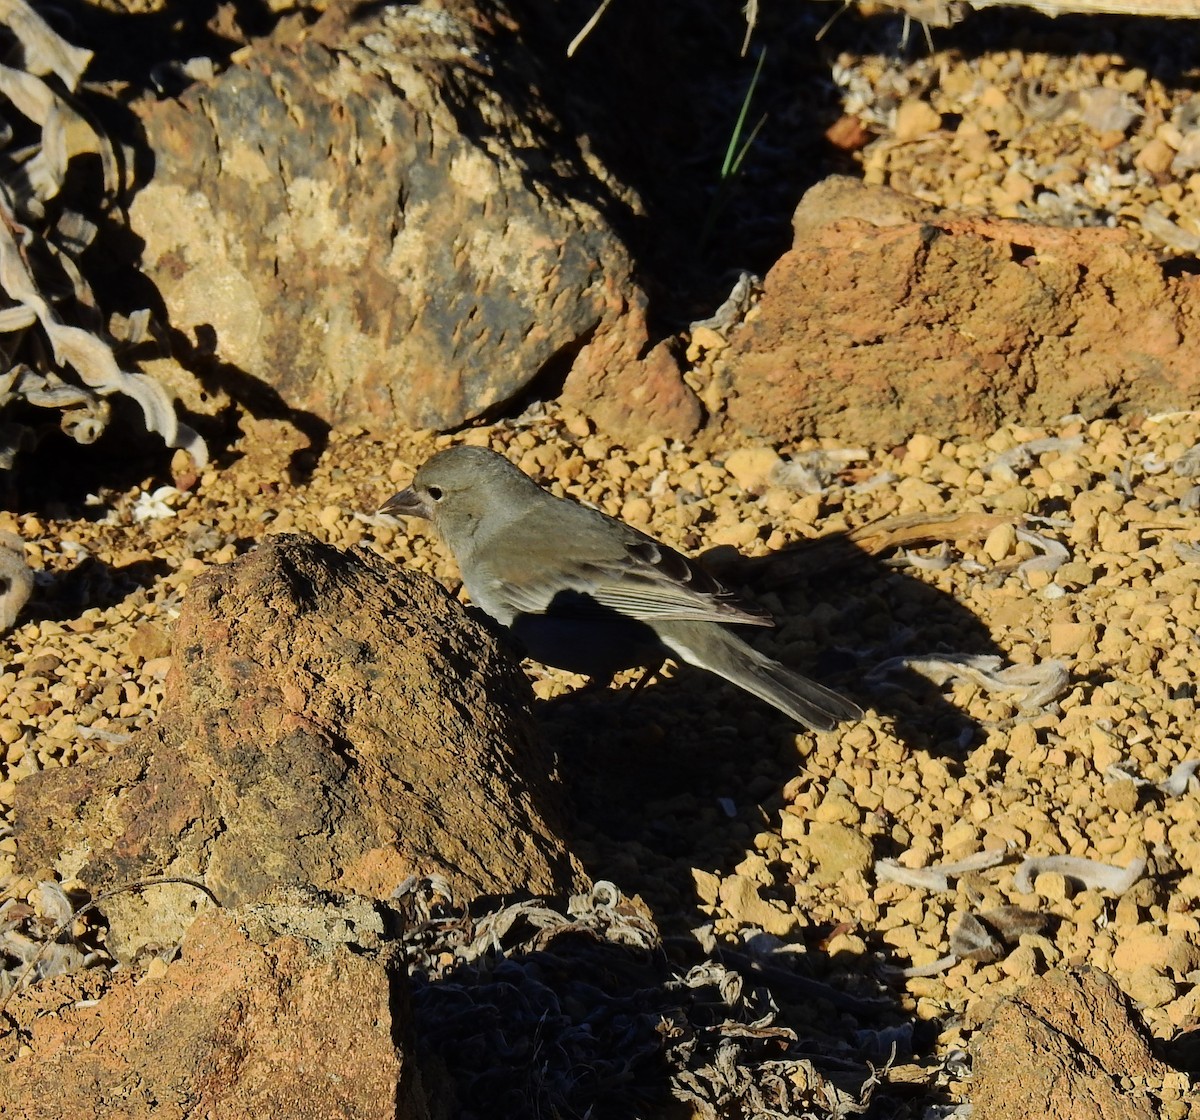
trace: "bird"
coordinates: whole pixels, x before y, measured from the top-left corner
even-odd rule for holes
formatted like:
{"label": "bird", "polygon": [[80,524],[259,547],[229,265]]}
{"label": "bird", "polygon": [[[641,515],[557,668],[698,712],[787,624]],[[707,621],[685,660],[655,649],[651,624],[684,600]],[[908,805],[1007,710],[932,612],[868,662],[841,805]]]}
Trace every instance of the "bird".
{"label": "bird", "polygon": [[456,560],[471,602],[510,632],[531,659],[592,678],[593,687],[607,685],[618,671],[641,667],[655,673],[668,658],[709,671],[779,709],[810,730],[830,731],[841,721],[860,719],[864,712],[849,699],[758,652],[729,629],[730,625],[774,626],[768,612],[739,598],[692,559],[621,521],[570,499],[552,495],[501,454],[478,446],[456,445],[437,452],[417,470],[409,486],[386,500],[378,513],[429,519]]}

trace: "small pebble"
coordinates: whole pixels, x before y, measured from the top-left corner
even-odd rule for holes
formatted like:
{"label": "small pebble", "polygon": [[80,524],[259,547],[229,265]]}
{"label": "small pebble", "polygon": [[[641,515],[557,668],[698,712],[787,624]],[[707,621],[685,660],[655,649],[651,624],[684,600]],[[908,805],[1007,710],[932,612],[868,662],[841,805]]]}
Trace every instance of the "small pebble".
{"label": "small pebble", "polygon": [[1011,523],[1003,522],[992,529],[988,535],[984,544],[984,552],[994,562],[1002,561],[1011,554],[1016,544],[1017,539],[1015,527]]}

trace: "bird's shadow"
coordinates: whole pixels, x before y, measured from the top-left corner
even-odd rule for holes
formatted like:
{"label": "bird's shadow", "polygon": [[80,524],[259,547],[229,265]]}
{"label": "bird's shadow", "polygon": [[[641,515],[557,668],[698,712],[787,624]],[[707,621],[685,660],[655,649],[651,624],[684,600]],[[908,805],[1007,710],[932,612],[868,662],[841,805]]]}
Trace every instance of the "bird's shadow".
{"label": "bird's shadow", "polygon": [[[755,850],[758,834],[778,829],[779,816],[799,780],[831,793],[841,778],[807,775],[805,754],[797,751],[797,726],[780,713],[711,675],[687,666],[641,690],[586,690],[540,704],[536,711],[545,738],[554,750],[574,809],[572,842],[593,878],[612,879],[647,902],[668,938],[687,939],[697,928],[712,927],[713,915],[692,868],[724,881]],[[875,680],[870,671],[884,661],[951,653],[1004,655],[984,623],[948,594],[865,551],[848,538],[834,534],[793,553],[733,565],[719,572],[724,583],[764,590],[779,619],[782,642],[762,649],[881,715],[902,749],[939,756],[953,775],[969,748],[984,739],[984,729],[918,673],[904,670]],[[900,1058],[918,1056],[932,1035],[888,997],[864,1017],[861,1007],[841,1015],[838,1003],[880,996],[879,981],[865,979],[862,959],[843,960],[824,952],[833,926],[800,924],[787,958],[801,963],[803,985],[826,985],[826,1000],[777,994],[792,1027],[804,1033],[840,1021],[849,1034],[899,1038]],[[795,907],[790,867],[776,861],[774,885],[761,888],[761,896]],[[765,982],[762,961],[718,939],[718,953],[732,967],[759,970],[753,981]],[[875,859],[898,854],[886,823],[875,831]],[[887,953],[866,928],[859,930],[872,948]],[[845,736],[854,725],[845,723],[829,735]],[[879,774],[867,757],[866,770]]]}

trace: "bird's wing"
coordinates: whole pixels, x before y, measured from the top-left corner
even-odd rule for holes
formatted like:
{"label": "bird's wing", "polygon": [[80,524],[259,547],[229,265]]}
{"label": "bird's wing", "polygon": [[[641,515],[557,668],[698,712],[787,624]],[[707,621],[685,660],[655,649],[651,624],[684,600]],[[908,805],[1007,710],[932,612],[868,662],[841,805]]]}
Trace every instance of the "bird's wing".
{"label": "bird's wing", "polygon": [[592,594],[601,604],[646,621],[716,621],[771,626],[774,622],[762,609],[743,600],[719,582],[701,566],[675,550],[631,529],[622,557],[616,563],[598,566],[595,572],[596,589]]}
{"label": "bird's wing", "polygon": [[578,519],[548,555],[536,547],[523,549],[507,572],[490,563],[486,595],[503,598],[513,613],[544,613],[549,609],[561,616],[613,611],[650,624],[656,621],[699,621],[771,626],[775,623],[764,610],[739,598],[699,565],[673,549],[604,514],[576,507],[590,517]]}

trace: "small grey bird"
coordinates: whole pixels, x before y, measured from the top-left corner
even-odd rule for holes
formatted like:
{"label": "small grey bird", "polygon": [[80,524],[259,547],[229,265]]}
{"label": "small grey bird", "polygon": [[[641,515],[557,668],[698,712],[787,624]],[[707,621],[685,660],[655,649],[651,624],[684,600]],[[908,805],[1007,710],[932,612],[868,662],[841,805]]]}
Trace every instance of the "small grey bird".
{"label": "small grey bird", "polygon": [[844,697],[758,653],[729,630],[725,624],[773,626],[763,610],[743,602],[685,556],[620,521],[575,502],[552,496],[500,454],[482,448],[460,445],[437,453],[419,469],[409,487],[390,498],[378,512],[431,519],[456,559],[471,601],[510,631],[533,660],[592,677],[594,683],[607,684],[616,672],[637,666],[657,670],[668,657],[710,671],[766,701],[813,730],[830,730],[840,721],[862,717],[862,709]]}

